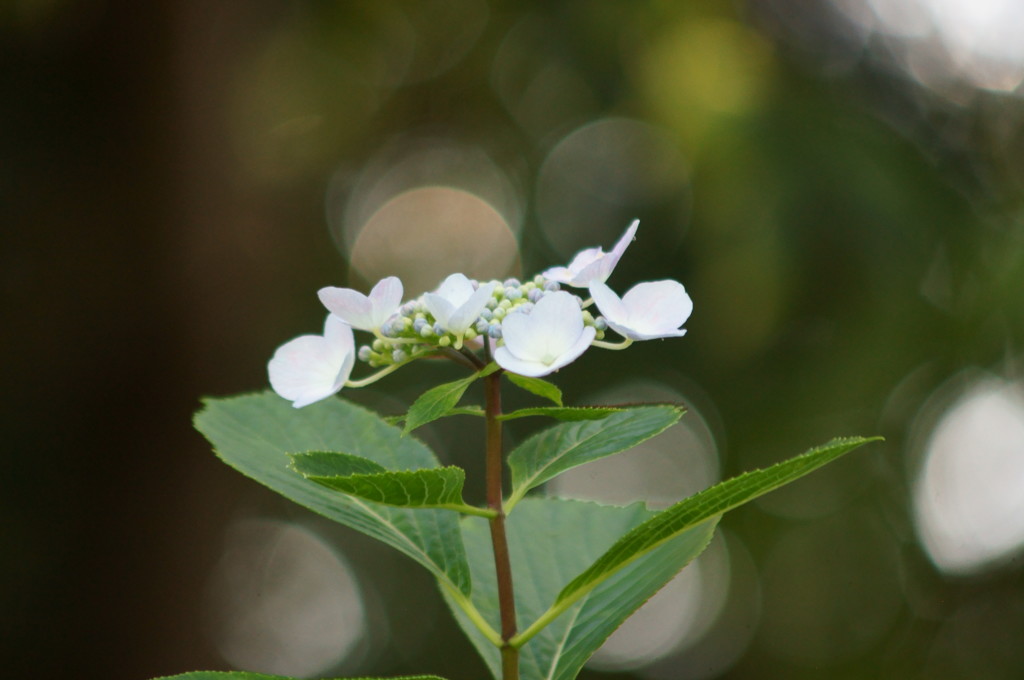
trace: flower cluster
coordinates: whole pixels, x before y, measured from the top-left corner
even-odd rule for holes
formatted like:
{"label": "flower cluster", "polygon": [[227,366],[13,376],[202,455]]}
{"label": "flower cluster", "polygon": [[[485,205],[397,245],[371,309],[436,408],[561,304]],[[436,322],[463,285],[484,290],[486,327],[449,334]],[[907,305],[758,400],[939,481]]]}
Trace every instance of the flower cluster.
{"label": "flower cluster", "polygon": [[[591,346],[621,350],[635,341],[682,336],[687,332],[681,328],[692,312],[692,302],[681,283],[671,280],[644,282],[635,286],[620,297],[605,283],[634,237],[639,223],[634,221],[609,253],[595,247],[579,252],[566,267],[552,267],[530,280],[474,281],[459,273],[448,276],[435,290],[403,303],[403,287],[398,277],[387,277],[375,285],[368,296],[351,289],[329,287],[319,290],[319,298],[329,312],[322,335],[303,335],[279,347],[267,366],[272,388],[298,408],[333,395],[345,386],[357,387],[369,384],[407,363],[426,356],[474,357],[480,349],[504,370],[530,377],[546,376],[572,362]],[[356,359],[382,370],[364,380],[349,380]],[[373,333],[373,342],[356,348],[353,329]],[[603,341],[608,328],[624,338],[618,344]],[[588,290],[588,300],[564,290],[563,286]],[[598,317],[586,309],[593,303],[599,312]]]}

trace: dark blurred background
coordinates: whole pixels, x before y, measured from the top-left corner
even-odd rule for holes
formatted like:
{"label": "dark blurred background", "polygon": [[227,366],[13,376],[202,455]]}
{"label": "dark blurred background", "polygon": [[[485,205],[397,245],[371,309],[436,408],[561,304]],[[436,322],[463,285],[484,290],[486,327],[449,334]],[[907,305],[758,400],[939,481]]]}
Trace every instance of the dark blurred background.
{"label": "dark blurred background", "polygon": [[[440,2],[7,0],[0,5],[0,186],[4,447],[0,465],[0,664],[8,677],[138,679],[202,668],[237,668],[312,676],[435,672],[455,680],[485,677],[426,575],[409,561],[274,496],[220,463],[189,423],[200,397],[265,388],[265,363],[279,343],[320,328],[324,313],[314,293],[325,284],[365,288],[386,274],[400,274],[412,296],[454,270],[477,276],[531,275],[591,245],[610,246],[635,216],[640,232],[610,282],[620,293],[639,280],[673,277],[685,283],[696,304],[685,339],[636,345],[619,355],[592,351],[556,376],[570,402],[679,398],[691,407],[682,425],[633,452],[575,471],[555,491],[616,502],[639,498],[665,504],[721,478],[795,454],[839,434],[883,435],[888,439],[729,516],[710,550],[608,642],[582,677],[663,680],[765,678],[1005,679],[1024,677],[1024,386],[1021,369],[1024,297],[1024,6],[1017,0],[769,0],[742,2]],[[459,376],[453,367],[414,366],[347,397],[395,414],[431,383]],[[463,422],[452,418],[422,432],[444,460],[480,470]]]}

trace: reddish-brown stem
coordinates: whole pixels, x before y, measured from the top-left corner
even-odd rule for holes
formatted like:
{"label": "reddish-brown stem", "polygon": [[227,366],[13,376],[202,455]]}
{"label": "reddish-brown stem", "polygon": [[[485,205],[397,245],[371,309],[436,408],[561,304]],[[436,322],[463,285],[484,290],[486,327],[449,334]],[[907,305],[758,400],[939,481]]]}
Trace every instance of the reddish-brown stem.
{"label": "reddish-brown stem", "polygon": [[495,564],[499,602],[501,637],[504,643],[501,649],[503,680],[518,680],[518,649],[508,645],[508,641],[517,633],[515,606],[510,556],[506,534],[502,499],[503,495],[503,477],[502,424],[498,418],[501,414],[501,400],[500,389],[501,375],[500,371],[484,377],[486,429],[486,486],[487,506],[498,513],[489,521]]}

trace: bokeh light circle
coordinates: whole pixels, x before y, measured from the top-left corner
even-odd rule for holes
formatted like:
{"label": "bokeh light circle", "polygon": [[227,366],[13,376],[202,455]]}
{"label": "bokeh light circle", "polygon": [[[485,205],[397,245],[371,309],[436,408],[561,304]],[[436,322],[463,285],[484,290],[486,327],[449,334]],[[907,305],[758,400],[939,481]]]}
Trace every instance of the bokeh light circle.
{"label": "bokeh light circle", "polygon": [[375,282],[389,275],[396,275],[403,281],[407,298],[434,288],[449,274],[459,272],[471,278],[501,278],[518,273],[518,248],[515,237],[503,217],[485,200],[469,192],[449,187],[421,187],[394,196],[373,214],[359,232],[351,253],[351,267],[366,282]]}
{"label": "bokeh light circle", "polygon": [[[639,217],[645,210],[668,207],[681,222],[688,207],[688,170],[675,140],[669,132],[644,122],[625,118],[604,118],[577,128],[561,139],[548,154],[539,171],[536,189],[536,209],[539,223],[549,243],[565,259],[584,248],[599,245],[609,249],[633,219]],[[661,248],[671,248],[680,240],[681,231],[657,231]],[[644,226],[644,233],[650,237],[657,224]]]}
{"label": "bokeh light circle", "polygon": [[230,527],[221,560],[210,577],[206,601],[211,636],[219,652],[231,666],[267,673],[303,677],[318,675],[347,660],[357,651],[365,631],[366,623],[360,585],[344,558],[313,533],[299,526],[275,520],[244,519]]}
{"label": "bokeh light circle", "polygon": [[[1024,384],[991,376],[974,376],[950,404],[948,390],[940,390],[923,411],[921,418],[933,424],[924,449],[924,457],[917,473],[913,492],[914,516],[920,538],[933,563],[948,573],[965,574],[983,570],[1019,553],[1024,546]],[[936,403],[946,402],[945,409]]]}

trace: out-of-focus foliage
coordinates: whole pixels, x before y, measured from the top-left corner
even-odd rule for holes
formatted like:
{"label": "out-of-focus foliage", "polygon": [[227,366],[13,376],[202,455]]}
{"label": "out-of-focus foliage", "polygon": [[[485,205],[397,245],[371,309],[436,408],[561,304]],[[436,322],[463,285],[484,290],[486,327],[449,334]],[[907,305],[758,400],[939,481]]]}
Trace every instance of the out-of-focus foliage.
{"label": "out-of-focus foliage", "polygon": [[[197,396],[263,388],[265,362],[284,339],[319,328],[324,314],[314,292],[325,284],[361,287],[398,273],[412,296],[454,270],[490,279],[565,264],[580,247],[610,246],[634,217],[641,230],[608,284],[663,278],[682,280],[696,305],[684,340],[633,346],[611,365],[586,356],[557,375],[568,405],[656,400],[686,403],[682,423],[632,453],[591,464],[558,484],[557,492],[618,502],[624,494],[663,506],[735,472],[765,465],[838,433],[883,433],[887,442],[725,518],[722,539],[611,640],[582,678],[1015,678],[1021,669],[1024,409],[1020,343],[1024,332],[1024,108],[1019,3],[958,0],[768,0],[748,3],[403,1],[399,2],[120,2],[19,0],[0,8],[0,192],[6,394],[0,519],[5,527],[0,604],[5,669],[38,678],[72,667],[80,677],[139,678],[220,665],[271,673],[333,676],[430,672],[450,678],[483,676],[483,664],[455,630],[443,602],[411,564],[281,503],[219,464],[189,428]],[[388,413],[402,414],[425,386],[462,377],[441,366],[415,366],[353,396]],[[467,499],[480,499],[478,451],[440,444],[475,440],[476,419],[450,417],[417,430],[443,460],[468,467]],[[532,433],[532,418],[507,423],[512,444]],[[331,584],[330,598],[312,598],[301,584]]]}

